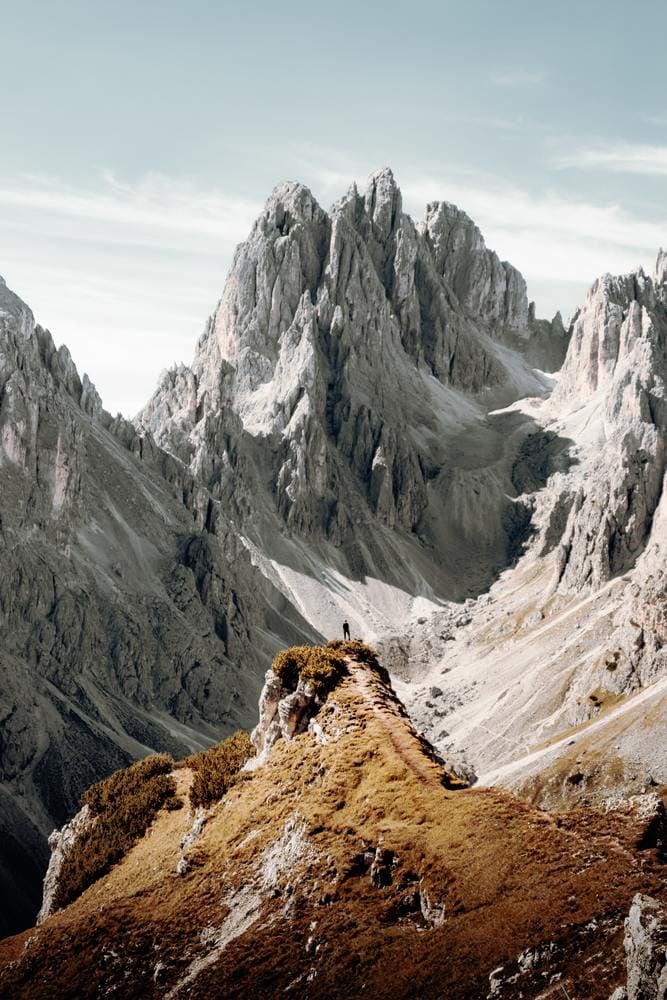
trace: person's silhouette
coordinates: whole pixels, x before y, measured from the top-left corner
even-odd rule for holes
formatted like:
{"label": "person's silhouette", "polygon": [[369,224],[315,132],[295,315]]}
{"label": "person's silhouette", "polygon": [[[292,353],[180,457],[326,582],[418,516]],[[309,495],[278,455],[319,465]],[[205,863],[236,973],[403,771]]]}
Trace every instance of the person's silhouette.
{"label": "person's silhouette", "polygon": [[350,638],[350,629],[349,624],[347,620],[346,619],[343,623],[343,631],[344,639],[349,640]]}

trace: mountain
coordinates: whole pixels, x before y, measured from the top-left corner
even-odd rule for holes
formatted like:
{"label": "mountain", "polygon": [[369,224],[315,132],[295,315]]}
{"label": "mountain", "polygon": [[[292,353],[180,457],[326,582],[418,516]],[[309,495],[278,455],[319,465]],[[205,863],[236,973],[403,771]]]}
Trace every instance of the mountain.
{"label": "mountain", "polygon": [[[460,787],[414,731],[382,668],[353,651],[339,684],[327,695],[316,699],[307,685],[293,691],[269,671],[254,741],[262,753],[219,800],[191,812],[186,806],[198,763],[173,770],[175,802],[159,811],[149,831],[104,875],[70,903],[21,936],[0,943],[0,991],[14,998],[121,994],[125,997],[245,997],[297,995],[331,1000],[356,996],[461,1000],[569,995],[601,1000],[619,996],[657,1000],[664,970],[665,901],[664,860],[659,845],[665,832],[664,808],[655,795],[640,796],[607,813],[591,809],[555,814],[544,812],[499,789]],[[276,717],[284,721],[277,739],[270,739]],[[68,857],[78,851],[75,833]],[[119,810],[113,822],[126,822]]]}
{"label": "mountain", "polygon": [[323,634],[332,634],[346,614],[357,631],[373,638],[418,600],[458,599],[482,591],[521,549],[530,516],[509,479],[486,474],[489,452],[518,448],[532,423],[518,419],[487,422],[488,411],[525,396],[546,394],[552,383],[532,366],[561,365],[568,339],[558,317],[552,325],[534,321],[522,275],[486,248],[479,232],[465,213],[446,203],[429,204],[424,222],[417,226],[402,210],[400,192],[389,169],[373,175],[363,196],[354,187],[326,214],[302,184],[283,184],[274,190],[247,241],[238,248],[221,300],[198,345],[192,366],[169,371],[137,421],[163,448],[178,456],[238,523],[249,551],[262,570]]}
{"label": "mountain", "polygon": [[[393,642],[394,658],[421,665],[417,692],[402,691],[412,711],[443,752],[452,746],[465,751],[484,781],[506,783],[545,805],[601,800],[605,802],[667,781],[667,746],[660,736],[667,710],[667,601],[666,584],[667,504],[665,484],[667,458],[667,269],[661,252],[653,277],[640,272],[620,278],[604,277],[595,283],[573,324],[571,344],[556,387],[548,399],[515,404],[530,411],[541,431],[525,444],[535,463],[536,453],[551,472],[543,489],[534,494],[533,537],[523,561],[462,615],[442,610],[408,638],[403,634]],[[520,490],[532,489],[526,465],[519,461],[512,472]],[[560,458],[562,441],[568,441],[566,466]]]}
{"label": "mountain", "polygon": [[183,466],[122,419],[108,416],[86,375],[81,380],[65,347],[56,350],[50,334],[35,324],[29,308],[0,281],[0,556],[0,719],[0,831],[0,884],[3,900],[0,928],[4,933],[31,922],[39,905],[42,875],[48,858],[47,836],[76,810],[80,794],[95,780],[156,748],[179,753],[206,745],[240,725],[251,725],[266,660],[281,643],[314,637],[313,631],[255,569],[234,535],[209,532],[213,503]]}
{"label": "mountain", "polygon": [[83,789],[131,760],[162,749],[178,757],[253,724],[264,671],[277,649],[337,635],[346,617],[354,634],[374,642],[408,711],[452,772],[481,786],[505,786],[540,808],[609,808],[667,785],[665,742],[657,737],[665,716],[665,414],[667,259],[661,252],[655,274],[600,278],[570,326],[536,319],[522,276],[488,249],[473,222],[454,205],[433,202],[418,225],[406,214],[391,170],[382,170],[325,212],[302,184],[280,184],[235,256],[220,302],[197,345],[194,360],[164,373],[154,395],[133,422],[106,414],[93,387],[18,298],[0,284],[0,535],[0,669],[2,676],[2,843],[3,931],[25,928],[37,913],[50,831],[74,815]]}

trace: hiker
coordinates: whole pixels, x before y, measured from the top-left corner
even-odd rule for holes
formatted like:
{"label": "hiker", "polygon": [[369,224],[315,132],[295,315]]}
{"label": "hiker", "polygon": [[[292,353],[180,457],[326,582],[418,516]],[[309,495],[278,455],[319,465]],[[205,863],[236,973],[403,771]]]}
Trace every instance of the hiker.
{"label": "hiker", "polygon": [[346,619],[343,623],[343,630],[344,640],[350,640],[350,629],[349,624]]}

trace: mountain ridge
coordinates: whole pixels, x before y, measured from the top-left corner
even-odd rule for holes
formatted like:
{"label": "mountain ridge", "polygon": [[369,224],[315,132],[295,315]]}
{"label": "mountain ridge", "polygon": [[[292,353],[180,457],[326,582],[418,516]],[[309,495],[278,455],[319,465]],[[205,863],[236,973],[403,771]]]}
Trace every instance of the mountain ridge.
{"label": "mountain ridge", "polygon": [[[35,322],[27,306],[0,284],[0,460],[6,489],[0,506],[2,551],[12,569],[0,583],[0,629],[8,636],[0,660],[5,681],[2,790],[8,851],[1,875],[18,900],[23,922],[36,910],[39,864],[45,866],[45,835],[69,815],[86,785],[147,750],[199,748],[252,719],[265,665],[278,647],[332,636],[347,616],[355,634],[377,641],[411,714],[462,774],[496,775],[536,801],[569,806],[588,794],[636,794],[636,753],[659,788],[667,779],[667,762],[638,741],[638,715],[623,738],[610,726],[608,767],[596,727],[589,750],[603,759],[579,784],[566,780],[583,769],[559,739],[660,680],[664,667],[665,286],[667,257],[659,253],[655,275],[599,281],[567,332],[560,321],[535,320],[520,274],[488,250],[472,220],[449,203],[432,203],[420,225],[405,215],[392,173],[374,174],[364,195],[354,187],[327,214],[302,184],[277,187],[244,244],[239,246],[220,302],[198,343],[193,364],[167,371],[135,424],[106,415],[93,386]],[[545,739],[557,748],[547,761],[532,755]],[[560,381],[534,368],[558,367],[570,341]],[[47,720],[38,742],[30,732],[30,717]],[[564,631],[573,619],[583,631],[576,643]]]}
{"label": "mountain ridge", "polygon": [[[550,996],[550,985],[563,983],[571,994],[606,1000],[615,984],[629,982],[636,967],[624,949],[624,916],[634,910],[633,920],[664,919],[664,885],[656,840],[664,826],[664,810],[648,795],[605,815],[592,809],[552,817],[498,789],[447,790],[442,767],[429,758],[382,672],[350,655],[347,672],[310,717],[273,744],[264,758],[220,799],[198,813],[162,809],[150,831],[117,865],[73,902],[15,940],[0,943],[1,988],[15,997],[52,995],[51,991],[123,990],[125,996],[275,996],[294,991],[314,997],[386,996],[390,980],[392,997],[491,997]],[[179,797],[187,796],[188,771],[175,770]],[[266,733],[271,723],[270,696],[260,714],[260,728]],[[659,944],[650,953],[659,972]],[[282,688],[280,706],[293,697]]]}

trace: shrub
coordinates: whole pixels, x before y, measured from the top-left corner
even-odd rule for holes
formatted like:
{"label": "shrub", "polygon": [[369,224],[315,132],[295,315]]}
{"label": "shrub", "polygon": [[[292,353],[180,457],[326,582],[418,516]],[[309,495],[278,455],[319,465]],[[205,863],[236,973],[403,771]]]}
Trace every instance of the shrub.
{"label": "shrub", "polygon": [[346,670],[345,659],[335,651],[320,647],[313,647],[300,673],[301,678],[312,685],[316,695],[323,696],[334,688]]}
{"label": "shrub", "polygon": [[174,763],[168,754],[158,754],[144,759],[92,786],[82,795],[81,804],[88,805],[92,816],[92,821],[78,836],[71,851],[64,857],[53,906],[58,909],[69,904],[87,888],[111,869],[144,834],[162,807],[178,808],[181,802],[175,797],[176,785],[170,773]]}
{"label": "shrub", "polygon": [[334,647],[301,646],[292,647],[277,654],[273,662],[273,670],[288,690],[295,690],[299,679],[310,683],[318,696],[322,696],[333,689],[345,672],[345,660]]}
{"label": "shrub", "polygon": [[90,787],[81,797],[81,805],[88,805],[94,815],[100,815],[106,810],[111,810],[136,795],[149,780],[158,774],[168,774],[173,768],[173,759],[166,752],[149,756],[135,763],[128,768],[114,772],[113,774]]}
{"label": "shrub", "polygon": [[306,646],[296,646],[280,652],[275,656],[272,666],[274,673],[278,676],[285,687],[292,690],[296,688],[299,677],[310,656],[311,650],[316,647]]}
{"label": "shrub", "polygon": [[193,769],[194,775],[189,797],[192,807],[206,806],[222,798],[238,779],[239,772],[247,760],[255,754],[255,749],[247,732],[237,731],[233,735],[210,749],[184,759],[183,764]]}

